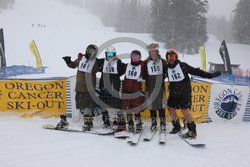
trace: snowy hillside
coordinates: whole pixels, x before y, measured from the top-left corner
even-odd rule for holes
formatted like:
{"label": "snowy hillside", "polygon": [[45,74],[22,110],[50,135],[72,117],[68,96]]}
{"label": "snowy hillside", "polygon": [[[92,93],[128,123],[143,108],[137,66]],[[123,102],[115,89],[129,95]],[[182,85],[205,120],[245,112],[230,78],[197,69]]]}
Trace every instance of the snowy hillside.
{"label": "snowy hillside", "polygon": [[[104,28],[100,20],[100,19],[90,14],[84,9],[71,6],[67,6],[58,0],[51,1],[47,0],[42,1],[24,0],[26,1],[16,0],[16,3],[12,10],[4,11],[0,14],[1,25],[4,29],[6,53],[7,65],[28,65],[35,66],[35,59],[30,52],[28,45],[34,39],[37,45],[41,55],[43,65],[48,67],[44,76],[68,76],[75,75],[75,70],[71,70],[65,67],[62,57],[68,55],[72,56],[72,59],[75,59],[78,52],[83,52],[88,44],[93,43],[97,44],[99,46],[105,42],[114,38],[121,37],[131,37],[136,38],[146,43],[150,43],[154,41],[146,34],[115,33],[112,28]],[[235,64],[241,64],[241,68],[245,69],[249,68],[248,62],[243,60],[249,60],[249,56],[250,46],[234,44],[228,44],[228,47],[231,58],[231,62]],[[222,63],[218,50],[221,43],[212,36],[210,36],[210,40],[206,44],[207,62],[213,62]],[[143,52],[143,57],[147,58],[147,52],[141,48],[135,45],[126,43],[115,44],[118,54],[129,53],[134,49],[139,49]],[[199,54],[195,55],[184,55],[180,58],[194,66],[200,67],[201,66]],[[164,57],[166,51],[162,46],[161,53]]]}
{"label": "snowy hillside", "polygon": [[[207,144],[206,149],[196,149],[191,147],[184,142],[177,136],[167,134],[167,141],[166,145],[158,145],[158,137],[149,143],[141,142],[137,146],[133,147],[127,144],[125,140],[120,140],[116,139],[111,136],[100,136],[88,134],[62,132],[46,130],[42,129],[42,125],[47,123],[56,124],[59,119],[43,119],[39,118],[21,119],[14,115],[7,113],[0,113],[0,167],[79,167],[164,167],[168,166],[175,167],[223,167],[248,167],[250,163],[249,157],[250,151],[250,135],[249,130],[250,126],[249,122],[236,123],[226,122],[218,122],[197,125],[198,136],[197,141]],[[91,43],[95,43],[99,46],[108,40],[118,37],[132,37],[148,43],[154,42],[148,34],[140,34],[118,33],[114,32],[112,28],[107,28],[103,26],[99,18],[88,13],[87,10],[66,5],[57,0],[17,0],[12,10],[2,11],[0,14],[0,28],[4,27],[5,42],[7,65],[35,65],[35,59],[30,52],[28,46],[31,41],[35,40],[41,55],[43,66],[47,66],[46,75],[19,76],[22,77],[46,77],[51,76],[55,77],[76,75],[76,71],[67,68],[62,59],[63,56],[70,55],[74,59],[79,52],[84,52],[86,46]],[[250,45],[228,44],[228,47],[231,58],[231,62],[235,64],[241,64],[241,68],[245,69],[249,68],[249,59]],[[206,44],[207,62],[213,62],[222,63],[218,50],[221,43],[211,35],[209,40]],[[134,44],[125,43],[115,44],[119,54],[128,53],[135,49],[141,49],[145,59],[148,53]],[[181,55],[180,59],[185,61],[194,66],[200,67],[200,58],[198,54],[196,55]],[[161,54],[165,55],[165,49],[161,48]],[[167,131],[170,131],[171,126],[169,123]]]}

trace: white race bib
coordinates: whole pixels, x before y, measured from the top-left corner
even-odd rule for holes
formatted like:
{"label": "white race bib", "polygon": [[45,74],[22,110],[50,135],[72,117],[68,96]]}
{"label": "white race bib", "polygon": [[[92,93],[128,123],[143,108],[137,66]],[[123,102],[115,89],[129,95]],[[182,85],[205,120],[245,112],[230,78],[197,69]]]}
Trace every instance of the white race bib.
{"label": "white race bib", "polygon": [[168,78],[170,82],[176,82],[181,81],[185,78],[182,70],[179,63],[178,63],[175,68],[168,68]]}
{"label": "white race bib", "polygon": [[103,67],[103,73],[118,74],[117,64],[117,60],[115,60],[111,62],[110,62],[105,59]]}
{"label": "white race bib", "polygon": [[128,64],[126,70],[125,75],[127,79],[138,80],[140,78],[141,70],[141,65],[135,66],[134,66],[130,64]]}
{"label": "white race bib", "polygon": [[91,60],[86,59],[86,57],[82,57],[81,61],[79,63],[78,70],[82,72],[91,73],[92,70],[96,60],[97,59]]}
{"label": "white race bib", "polygon": [[151,60],[151,62],[150,60],[147,64],[148,74],[151,75],[159,75],[163,74],[163,64],[161,59],[159,62],[155,62]]}

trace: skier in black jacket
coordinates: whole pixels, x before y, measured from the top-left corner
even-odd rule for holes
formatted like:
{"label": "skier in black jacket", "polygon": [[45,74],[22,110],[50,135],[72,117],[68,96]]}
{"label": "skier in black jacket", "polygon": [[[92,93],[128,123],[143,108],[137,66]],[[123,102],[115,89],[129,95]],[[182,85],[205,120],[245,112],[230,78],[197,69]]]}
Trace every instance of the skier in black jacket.
{"label": "skier in black jacket", "polygon": [[192,104],[191,99],[191,92],[192,94],[191,84],[189,76],[189,74],[194,75],[196,75],[205,78],[213,78],[221,75],[221,72],[218,71],[213,73],[208,73],[199,69],[200,68],[195,68],[185,63],[178,60],[178,52],[173,49],[169,49],[166,54],[167,66],[167,73],[169,81],[169,90],[170,92],[168,102],[168,108],[172,119],[173,127],[172,131],[169,133],[174,134],[180,132],[181,128],[178,118],[177,119],[176,109],[181,109],[182,112],[187,122],[188,131],[187,133],[182,135],[185,138],[193,138],[197,137],[196,126],[189,112],[189,108],[190,109]]}

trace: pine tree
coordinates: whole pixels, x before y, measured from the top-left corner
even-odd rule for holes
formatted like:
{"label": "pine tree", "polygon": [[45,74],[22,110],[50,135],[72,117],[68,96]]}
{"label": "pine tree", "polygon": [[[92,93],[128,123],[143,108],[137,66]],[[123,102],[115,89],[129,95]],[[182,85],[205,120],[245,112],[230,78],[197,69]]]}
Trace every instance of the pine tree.
{"label": "pine tree", "polygon": [[149,22],[149,17],[148,6],[144,4],[143,4],[141,0],[123,0],[119,2],[119,7],[117,17],[116,31],[121,32],[126,32],[139,33],[148,32]]}
{"label": "pine tree", "polygon": [[233,23],[233,31],[234,39],[238,42],[244,44],[250,44],[250,0],[240,0],[237,5],[235,12],[235,17]]}
{"label": "pine tree", "polygon": [[0,5],[0,13],[2,9],[5,9],[12,8],[13,4],[14,6],[15,0],[1,0]]}
{"label": "pine tree", "polygon": [[151,15],[152,21],[151,30],[153,37],[155,40],[164,42],[166,48],[174,48],[180,51],[185,52],[191,53],[198,52],[198,48],[207,40],[206,23],[206,19],[205,14],[208,8],[208,4],[207,0],[184,0],[186,1],[180,0],[152,0],[151,7]]}

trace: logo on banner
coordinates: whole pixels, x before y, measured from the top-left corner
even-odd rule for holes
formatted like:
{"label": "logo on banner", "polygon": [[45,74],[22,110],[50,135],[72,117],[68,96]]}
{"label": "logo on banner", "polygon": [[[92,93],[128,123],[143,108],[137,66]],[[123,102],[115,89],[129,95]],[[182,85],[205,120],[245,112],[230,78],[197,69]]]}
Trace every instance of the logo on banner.
{"label": "logo on banner", "polygon": [[222,118],[224,118],[230,120],[237,115],[237,114],[240,110],[240,108],[242,105],[242,92],[237,89],[229,89],[231,88],[224,90],[215,98],[214,107],[216,114]]}

